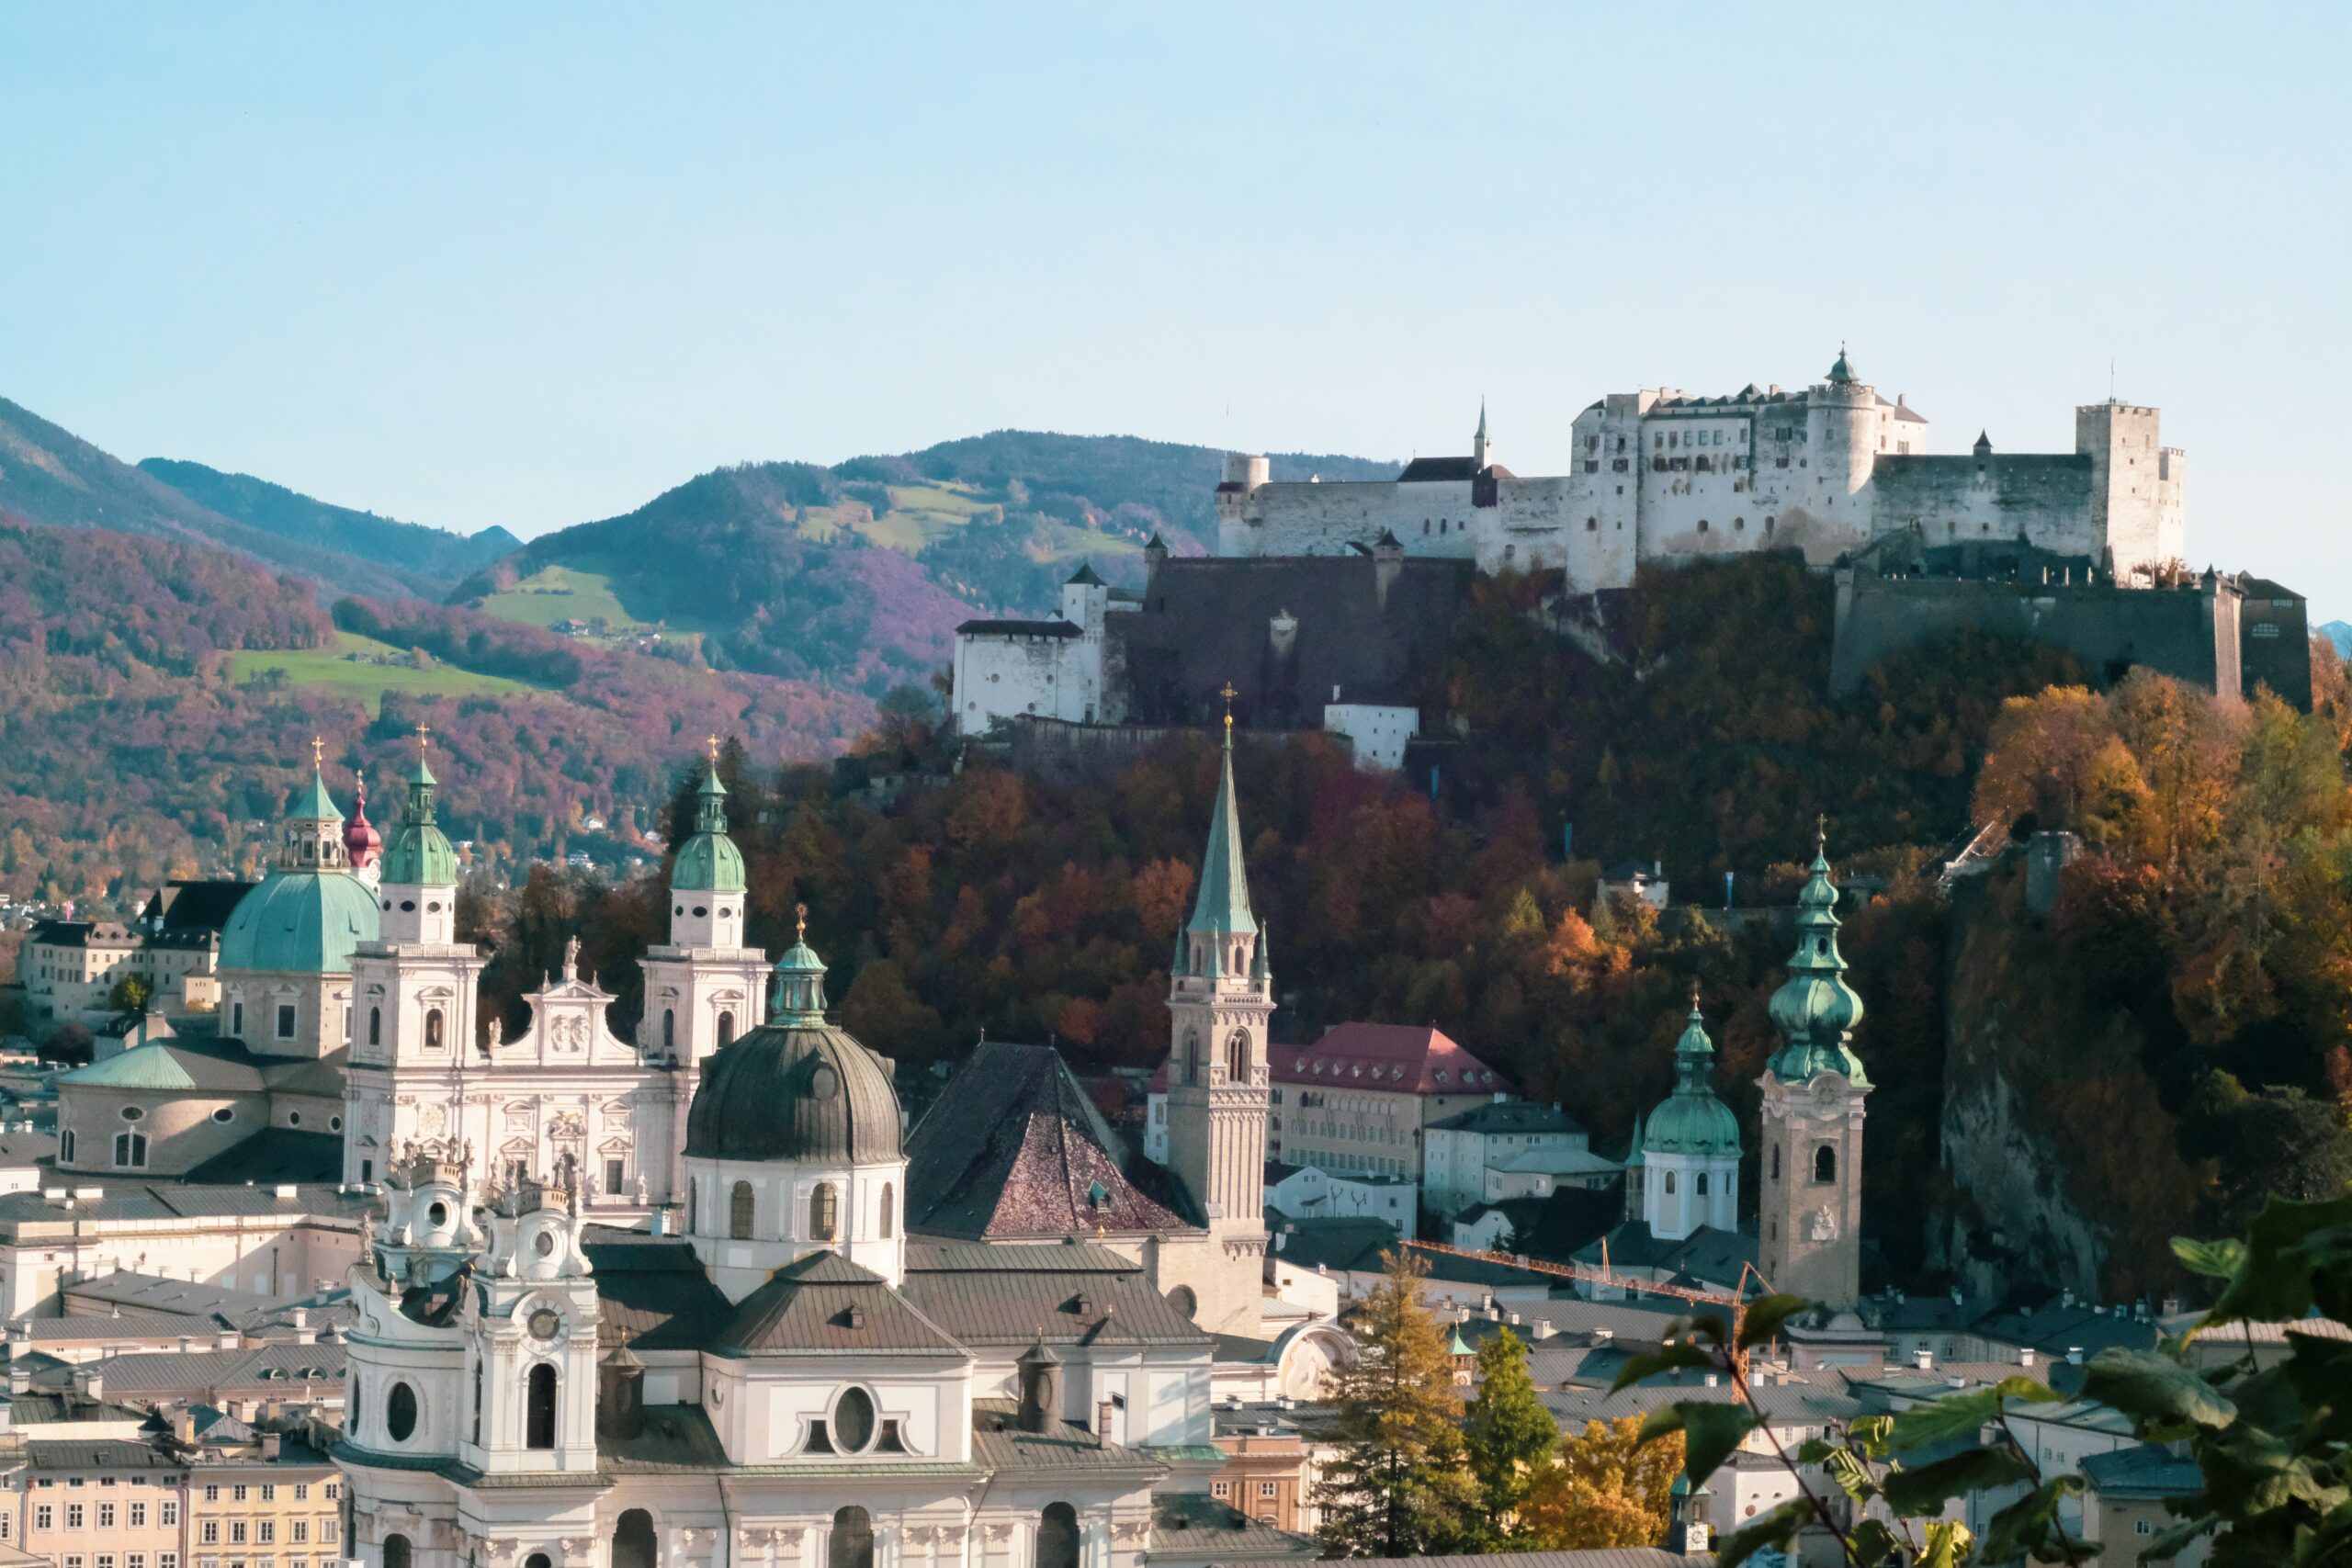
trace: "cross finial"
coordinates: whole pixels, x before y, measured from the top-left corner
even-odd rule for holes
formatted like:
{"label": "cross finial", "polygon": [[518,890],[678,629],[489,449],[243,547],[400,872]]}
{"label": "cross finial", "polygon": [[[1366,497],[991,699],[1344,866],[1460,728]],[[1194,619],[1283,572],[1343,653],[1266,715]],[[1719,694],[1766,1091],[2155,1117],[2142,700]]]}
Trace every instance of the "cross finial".
{"label": "cross finial", "polygon": [[805,942],[805,937],[807,908],[805,902],[797,902],[794,908],[796,919],[796,942]]}
{"label": "cross finial", "polygon": [[1816,827],[1816,852],[1826,852],[1826,812],[1817,815]]}
{"label": "cross finial", "polygon": [[312,741],[314,766],[314,770],[322,769],[322,759],[323,742],[321,737],[314,735]]}
{"label": "cross finial", "polygon": [[1234,697],[1238,694],[1228,679],[1222,686],[1218,694],[1224,699],[1226,705],[1224,719],[1226,730],[1229,733],[1233,726],[1232,705]]}
{"label": "cross finial", "polygon": [[420,721],[416,727],[416,732],[419,741],[421,752],[429,749],[431,730],[429,725]]}
{"label": "cross finial", "polygon": [[1691,1010],[1694,1014],[1699,1010],[1700,1003],[1700,982],[1695,976],[1690,982],[1690,991]]}
{"label": "cross finial", "polygon": [[710,761],[715,765],[718,755],[719,739],[715,733],[707,737],[707,740]]}

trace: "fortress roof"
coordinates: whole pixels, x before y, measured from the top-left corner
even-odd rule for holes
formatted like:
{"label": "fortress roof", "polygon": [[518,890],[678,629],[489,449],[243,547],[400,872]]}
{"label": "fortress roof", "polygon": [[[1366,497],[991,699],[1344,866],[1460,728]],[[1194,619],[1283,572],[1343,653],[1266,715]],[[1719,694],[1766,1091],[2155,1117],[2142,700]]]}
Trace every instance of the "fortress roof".
{"label": "fortress roof", "polygon": [[1398,476],[1396,482],[1466,481],[1476,478],[1480,470],[1476,458],[1469,456],[1418,457],[1409,462]]}
{"label": "fortress roof", "polygon": [[1036,620],[1011,619],[977,619],[962,623],[956,629],[958,636],[1018,636],[1073,638],[1083,635],[1080,628],[1064,620],[1056,618]]}

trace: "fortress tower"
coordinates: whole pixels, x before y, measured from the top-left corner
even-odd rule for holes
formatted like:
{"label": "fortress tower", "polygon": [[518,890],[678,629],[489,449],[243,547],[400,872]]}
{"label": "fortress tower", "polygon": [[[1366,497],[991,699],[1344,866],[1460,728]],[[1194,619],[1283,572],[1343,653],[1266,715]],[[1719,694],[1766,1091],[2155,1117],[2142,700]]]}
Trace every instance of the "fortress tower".
{"label": "fortress tower", "polygon": [[1813,387],[1806,412],[1807,445],[1815,483],[1800,489],[1792,500],[1826,524],[1851,531],[1857,544],[1868,538],[1872,524],[1869,491],[1875,463],[1876,393],[1854,376],[1843,344],[1825,383]]}
{"label": "fortress tower", "polygon": [[2151,407],[2109,402],[2076,408],[2076,449],[2091,462],[2090,502],[2085,552],[2098,558],[2103,554],[2120,583],[2152,583],[2157,568],[2182,560],[2185,543],[2182,527],[2182,498],[2186,454],[2161,446],[2159,410]]}

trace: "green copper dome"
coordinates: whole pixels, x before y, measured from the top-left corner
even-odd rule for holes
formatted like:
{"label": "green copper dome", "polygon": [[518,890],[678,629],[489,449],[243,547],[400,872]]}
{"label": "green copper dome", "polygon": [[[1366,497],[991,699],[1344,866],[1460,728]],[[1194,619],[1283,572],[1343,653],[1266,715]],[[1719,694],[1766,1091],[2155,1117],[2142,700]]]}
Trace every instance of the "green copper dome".
{"label": "green copper dome", "polygon": [[378,939],[379,908],[374,893],[356,878],[341,870],[279,870],[243,896],[223,927],[217,964],[221,970],[347,974],[352,952],[357,943]]}
{"label": "green copper dome", "polygon": [[726,793],[712,762],[698,793],[695,833],[678,849],[671,883],[673,890],[741,893],[746,889],[746,878],[742,855],[728,835],[724,804]]}
{"label": "green copper dome", "polygon": [[1739,1126],[1734,1112],[1714,1094],[1710,1081],[1714,1053],[1694,997],[1687,1025],[1675,1049],[1677,1085],[1671,1096],[1650,1112],[1640,1145],[1645,1155],[1736,1156],[1740,1150]]}
{"label": "green copper dome", "polygon": [[381,885],[402,886],[453,886],[460,880],[457,852],[435,821],[435,780],[421,753],[409,777],[409,803],[404,818],[383,853],[379,875]]}
{"label": "green copper dome", "polygon": [[296,790],[288,800],[277,856],[265,880],[242,897],[223,926],[217,963],[220,970],[335,974],[347,973],[354,946],[378,937],[378,901],[372,890],[345,869],[340,815],[316,770],[309,785]]}
{"label": "green copper dome", "polygon": [[1849,1044],[1851,1032],[1863,1017],[1863,1002],[1842,977],[1847,965],[1838,949],[1837,895],[1824,849],[1818,845],[1808,880],[1799,896],[1798,945],[1789,963],[1790,977],[1770,998],[1770,1014],[1784,1043],[1767,1064],[1770,1075],[1786,1083],[1803,1083],[1824,1072],[1840,1074],[1857,1085],[1868,1086],[1870,1079]]}

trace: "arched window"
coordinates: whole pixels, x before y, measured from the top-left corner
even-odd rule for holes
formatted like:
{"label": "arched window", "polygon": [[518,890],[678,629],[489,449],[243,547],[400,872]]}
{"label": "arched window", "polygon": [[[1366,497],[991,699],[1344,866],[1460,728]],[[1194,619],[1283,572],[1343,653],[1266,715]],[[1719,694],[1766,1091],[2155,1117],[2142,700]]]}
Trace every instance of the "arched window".
{"label": "arched window", "polygon": [[662,1043],[663,1049],[667,1051],[674,1049],[675,1038],[675,1021],[673,1010],[665,1009],[662,1013]]}
{"label": "arched window", "polygon": [[686,1226],[689,1235],[698,1234],[698,1183],[689,1179],[686,1195]]}
{"label": "arched window", "polygon": [[894,1189],[892,1184],[885,1183],[881,1190],[877,1235],[884,1239],[890,1239],[894,1233]]}
{"label": "arched window", "polygon": [[655,1568],[657,1549],[654,1529],[650,1512],[641,1508],[633,1508],[621,1513],[613,1533],[609,1561],[612,1568]]}
{"label": "arched window", "polygon": [[1189,1286],[1178,1285],[1167,1293],[1166,1299],[1170,1306],[1182,1316],[1189,1321],[1193,1319],[1197,1310],[1197,1297]]}
{"label": "arched window", "polygon": [[418,1404],[414,1389],[405,1381],[393,1382],[388,1397],[385,1422],[386,1433],[393,1441],[405,1441],[414,1433],[418,1416]]}
{"label": "arched window", "polygon": [[527,1376],[526,1407],[526,1447],[534,1450],[549,1450],[556,1447],[557,1421],[557,1372],[552,1363],[541,1362],[532,1367]]}
{"label": "arched window", "polygon": [[371,1005],[368,1014],[368,1043],[370,1046],[379,1045],[381,1042],[381,1009]]}
{"label": "arched window", "polygon": [[1057,1502],[1043,1509],[1036,1533],[1035,1559],[1035,1568],[1078,1568],[1080,1561],[1080,1540],[1075,1510],[1070,1504]]}
{"label": "arched window", "polygon": [[1204,1080],[1204,1071],[1201,1041],[1197,1032],[1188,1032],[1185,1040],[1185,1081],[1196,1084]]}
{"label": "arched window", "polygon": [[1667,1195],[1674,1195],[1677,1191],[1677,1174],[1674,1170],[1668,1169],[1664,1174],[1664,1190]]}
{"label": "arched window", "polygon": [[735,1037],[736,1030],[735,1016],[731,1010],[723,1010],[718,1014],[717,1037],[718,1046],[723,1047],[731,1043]]}
{"label": "arched window", "polygon": [[482,1440],[483,1396],[483,1362],[477,1357],[472,1369],[472,1441],[479,1445]]}
{"label": "arched window", "polygon": [[1770,1150],[1770,1178],[1776,1180],[1781,1178],[1781,1150],[1776,1144]]}
{"label": "arched window", "polygon": [[384,1568],[413,1568],[412,1545],[404,1534],[395,1533],[386,1537],[381,1544],[381,1561]]}
{"label": "arched window", "polygon": [[69,1166],[74,1161],[76,1135],[74,1131],[68,1130],[62,1133],[60,1139],[60,1162]]}
{"label": "arched window", "polygon": [[1702,1171],[1696,1174],[1695,1196],[1707,1197],[1710,1191],[1709,1173]]}
{"label": "arched window", "polygon": [[754,1202],[753,1189],[748,1181],[739,1180],[732,1188],[730,1201],[729,1234],[731,1239],[748,1240],[752,1238]]}
{"label": "arched window", "polygon": [[142,1168],[147,1163],[148,1140],[142,1133],[124,1132],[116,1135],[114,1142],[114,1163],[118,1168]]}
{"label": "arched window", "polygon": [[544,1552],[534,1552],[525,1562],[525,1568],[552,1568],[551,1559]]}
{"label": "arched window", "polygon": [[1814,1162],[1814,1179],[1815,1182],[1824,1183],[1834,1182],[1836,1179],[1837,1156],[1834,1146],[1824,1144],[1816,1151]]}
{"label": "arched window", "polygon": [[853,1506],[840,1508],[834,1516],[827,1545],[827,1568],[874,1568],[875,1560],[873,1529],[870,1517],[865,1508]]}
{"label": "arched window", "polygon": [[1227,1051],[1227,1072],[1228,1082],[1245,1085],[1249,1080],[1250,1041],[1246,1032],[1237,1031],[1228,1040]]}
{"label": "arched window", "polygon": [[438,1050],[444,1045],[444,1016],[441,1009],[435,1008],[427,1010],[424,1021],[424,1045],[427,1050]]}
{"label": "arched window", "polygon": [[809,1235],[812,1240],[829,1242],[836,1239],[838,1225],[838,1192],[831,1182],[819,1182],[811,1191],[809,1202]]}

